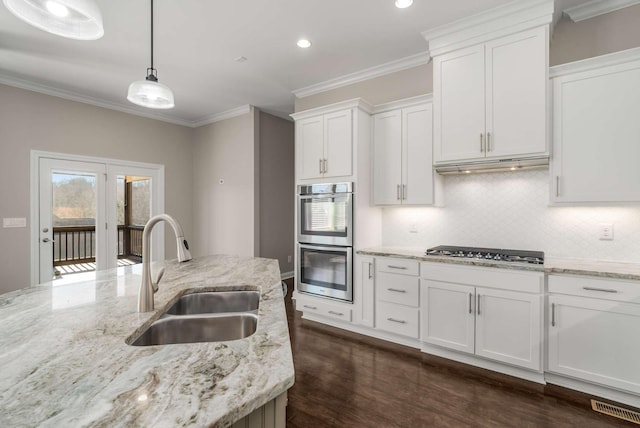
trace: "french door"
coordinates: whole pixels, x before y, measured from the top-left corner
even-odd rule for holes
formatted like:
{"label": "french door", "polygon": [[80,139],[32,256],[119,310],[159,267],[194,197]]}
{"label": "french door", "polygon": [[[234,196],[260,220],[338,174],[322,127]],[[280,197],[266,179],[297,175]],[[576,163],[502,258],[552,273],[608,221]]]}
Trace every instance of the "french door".
{"label": "french door", "polygon": [[[122,264],[132,264],[141,261],[142,249],[142,230],[149,217],[164,212],[164,167],[160,165],[32,151],[32,213],[32,284],[47,282],[78,269],[82,265],[97,270],[113,268]],[[157,228],[152,239],[152,260],[162,260],[164,256],[164,228]]]}

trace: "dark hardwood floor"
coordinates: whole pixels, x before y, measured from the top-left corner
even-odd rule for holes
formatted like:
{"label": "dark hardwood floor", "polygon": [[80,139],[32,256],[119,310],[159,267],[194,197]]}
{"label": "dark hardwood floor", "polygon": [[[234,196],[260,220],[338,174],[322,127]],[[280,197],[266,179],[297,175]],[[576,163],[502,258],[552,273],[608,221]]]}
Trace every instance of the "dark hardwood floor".
{"label": "dark hardwood floor", "polygon": [[[286,302],[296,376],[295,385],[288,391],[287,428],[354,427],[630,427],[639,426],[591,411],[589,396],[559,387],[544,386],[424,354],[416,350],[366,337],[301,319],[301,313],[294,310],[289,292]],[[289,291],[293,288],[289,279]]]}

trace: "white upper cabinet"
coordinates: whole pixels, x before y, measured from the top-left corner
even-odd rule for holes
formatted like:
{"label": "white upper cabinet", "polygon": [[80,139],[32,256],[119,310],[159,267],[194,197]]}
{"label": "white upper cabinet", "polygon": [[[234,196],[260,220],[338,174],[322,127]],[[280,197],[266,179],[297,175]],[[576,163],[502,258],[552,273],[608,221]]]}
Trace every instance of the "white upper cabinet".
{"label": "white upper cabinet", "polygon": [[553,154],[551,164],[551,202],[558,203],[640,202],[640,169],[637,164],[640,157],[640,79],[640,47],[626,51],[555,67],[551,71],[553,86]]}
{"label": "white upper cabinet", "polygon": [[298,155],[298,178],[303,180],[308,179],[348,176],[352,175],[353,126],[352,121],[352,109],[344,110],[299,120],[296,124],[296,148]]}
{"label": "white upper cabinet", "polygon": [[494,158],[528,157],[547,153],[547,102],[548,28],[545,26],[507,36],[468,48],[455,51],[434,58],[434,131],[435,159],[436,163]]}
{"label": "white upper cabinet", "polygon": [[432,103],[421,103],[403,108],[397,108],[379,113],[374,115],[373,148],[373,185],[374,205],[430,205],[435,203],[435,186],[437,178],[434,174],[432,166]]}
{"label": "white upper cabinet", "polygon": [[433,57],[434,77],[433,93],[434,123],[434,163],[441,164],[507,159],[519,159],[549,157],[547,116],[548,98],[549,26],[553,18],[554,0],[540,0],[533,2],[511,2],[496,8],[423,33],[429,44],[429,51]]}

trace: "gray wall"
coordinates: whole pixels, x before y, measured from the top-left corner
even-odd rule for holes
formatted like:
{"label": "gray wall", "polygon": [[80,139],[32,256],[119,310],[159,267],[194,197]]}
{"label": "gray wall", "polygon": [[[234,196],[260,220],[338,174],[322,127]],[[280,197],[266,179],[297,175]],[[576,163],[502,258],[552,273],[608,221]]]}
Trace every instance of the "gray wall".
{"label": "gray wall", "polygon": [[640,47],[640,4],[575,23],[565,17],[556,26],[551,43],[550,64],[554,65],[566,63],[632,48]]}
{"label": "gray wall", "polygon": [[259,256],[278,259],[280,266],[281,273],[293,272],[293,261],[289,262],[287,256],[294,256],[294,205],[295,201],[294,162],[294,123],[260,111],[259,116],[259,147],[260,151],[259,162],[259,192],[260,222],[259,231],[260,239]]}
{"label": "gray wall", "polygon": [[[191,143],[192,129],[62,99],[0,84],[0,218],[11,217],[30,217],[30,149],[162,164],[165,165],[165,210],[180,219],[187,237],[192,236],[192,152]],[[0,294],[30,285],[30,224],[27,228],[9,229],[0,228]],[[166,258],[175,258],[175,244],[166,239]],[[165,237],[171,232],[167,229]]]}
{"label": "gray wall", "polygon": [[[564,18],[559,22],[554,31],[550,46],[550,65],[556,65],[640,46],[640,4],[577,23]],[[433,69],[431,63],[416,67],[310,96],[295,99],[295,111],[297,112],[349,99],[361,97],[374,105],[432,92]]]}
{"label": "gray wall", "polygon": [[192,161],[193,168],[194,232],[193,246],[197,254],[218,254],[222,253],[249,256],[257,255],[258,249],[256,243],[256,221],[258,214],[256,200],[256,168],[255,159],[256,153],[255,118],[256,112],[253,108],[250,113],[194,129]]}

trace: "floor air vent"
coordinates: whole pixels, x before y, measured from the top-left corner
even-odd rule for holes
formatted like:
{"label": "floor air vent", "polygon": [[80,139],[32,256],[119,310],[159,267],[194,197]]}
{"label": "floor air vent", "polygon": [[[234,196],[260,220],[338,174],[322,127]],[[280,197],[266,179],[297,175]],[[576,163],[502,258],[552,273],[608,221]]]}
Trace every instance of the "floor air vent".
{"label": "floor air vent", "polygon": [[621,419],[635,423],[640,425],[640,413],[635,411],[628,410],[619,406],[609,404],[599,401],[591,399],[592,409],[598,412]]}

